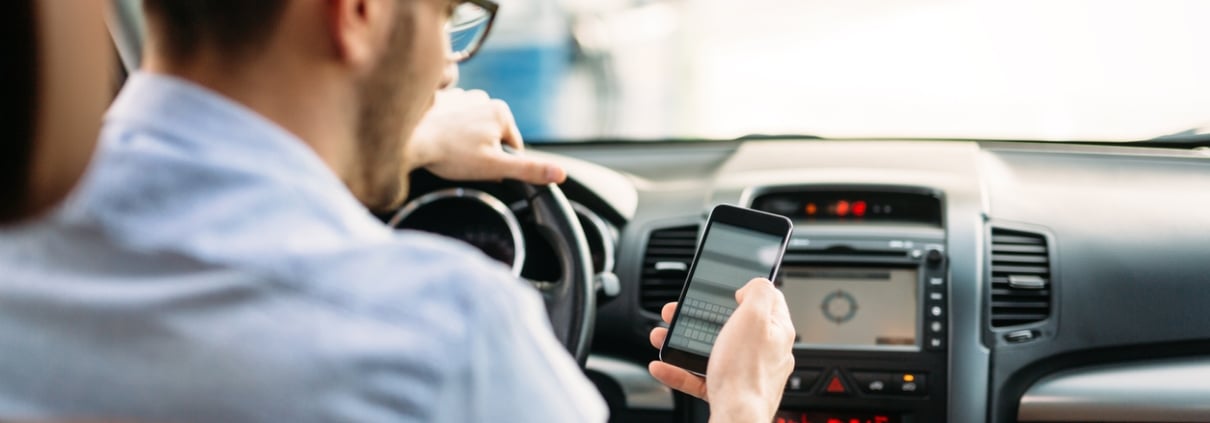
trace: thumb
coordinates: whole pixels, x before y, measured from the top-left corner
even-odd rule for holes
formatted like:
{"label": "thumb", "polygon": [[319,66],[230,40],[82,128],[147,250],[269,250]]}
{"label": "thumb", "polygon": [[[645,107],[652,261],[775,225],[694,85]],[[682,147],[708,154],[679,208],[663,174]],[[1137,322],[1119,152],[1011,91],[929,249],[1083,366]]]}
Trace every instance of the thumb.
{"label": "thumb", "polygon": [[532,184],[562,183],[566,178],[566,171],[561,167],[553,163],[527,157],[517,154],[508,154],[501,151],[497,157],[497,163],[501,174],[505,177]]}
{"label": "thumb", "polygon": [[767,308],[774,306],[781,296],[780,292],[768,279],[762,278],[753,278],[746,285],[736,292],[736,299],[738,304],[752,303],[752,306]]}

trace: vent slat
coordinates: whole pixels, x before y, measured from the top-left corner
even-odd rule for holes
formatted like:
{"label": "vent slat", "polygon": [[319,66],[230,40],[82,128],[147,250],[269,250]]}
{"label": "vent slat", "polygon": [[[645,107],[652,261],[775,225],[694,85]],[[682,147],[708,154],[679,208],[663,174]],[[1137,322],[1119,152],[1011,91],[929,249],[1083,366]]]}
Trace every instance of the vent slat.
{"label": "vent slat", "polygon": [[1007,288],[1002,289],[993,289],[992,292],[993,298],[998,299],[1003,297],[1026,298],[1031,299],[1041,297],[1050,298],[1050,290],[1035,290],[1031,291],[1023,290],[1019,290]]}
{"label": "vent slat", "polygon": [[1021,245],[999,244],[993,244],[992,249],[992,253],[1007,253],[1014,254],[1012,253],[1027,254],[1046,254],[1047,251],[1045,245]]}
{"label": "vent slat", "polygon": [[993,230],[993,236],[996,237],[992,240],[993,245],[1013,244],[1024,245],[1045,245],[1045,238],[1031,234],[1027,234],[1020,232],[1001,230]]}
{"label": "vent slat", "polygon": [[993,274],[1003,274],[1007,275],[1012,274],[1043,275],[1049,274],[1049,266],[1033,266],[1011,265],[998,265],[993,262],[992,269]]}
{"label": "vent slat", "polygon": [[685,239],[661,239],[651,240],[648,246],[656,246],[665,247],[669,246],[687,248],[694,248],[696,243],[696,238],[687,238]]}
{"label": "vent slat", "polygon": [[1038,309],[1036,308],[1049,309],[1049,301],[1026,301],[1014,300],[1012,301],[1001,301],[999,302],[993,301],[992,304],[993,309],[1002,308]]}
{"label": "vent slat", "polygon": [[688,266],[691,262],[697,246],[698,225],[653,230],[650,234],[644,254],[639,291],[640,305],[643,309],[658,314],[665,303],[675,301],[679,296],[687,275],[685,271],[665,270],[656,270],[656,264],[662,262],[680,262]]}
{"label": "vent slat", "polygon": [[994,254],[993,252],[992,259],[993,265],[1002,264],[1022,263],[1029,264],[1048,264],[1048,257],[1045,255],[1033,255],[1011,254]]}
{"label": "vent slat", "polygon": [[684,257],[684,253],[688,253],[691,260],[694,249],[692,248],[687,249],[681,248],[671,248],[653,247],[649,247],[647,251],[649,256],[657,256],[678,257],[676,258]]}
{"label": "vent slat", "polygon": [[[1052,302],[1052,297],[1049,250],[1045,236],[1039,234],[993,228],[991,232],[991,249],[990,253],[991,271],[990,289],[991,293],[990,322],[992,327],[1004,327],[1031,324],[1049,319]],[[1040,289],[1027,289],[1019,285],[1015,287],[1009,281],[1021,281],[1031,279],[1036,283],[1039,278],[1045,283]]]}

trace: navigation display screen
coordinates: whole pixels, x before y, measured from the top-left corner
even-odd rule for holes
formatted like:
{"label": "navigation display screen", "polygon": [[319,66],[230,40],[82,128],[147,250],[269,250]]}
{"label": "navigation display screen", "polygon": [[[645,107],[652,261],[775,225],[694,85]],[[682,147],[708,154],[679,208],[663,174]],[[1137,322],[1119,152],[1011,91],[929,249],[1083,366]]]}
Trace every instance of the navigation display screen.
{"label": "navigation display screen", "polygon": [[905,268],[794,267],[784,267],[777,282],[788,302],[793,323],[797,331],[796,346],[813,348],[918,350],[919,310],[917,270]]}

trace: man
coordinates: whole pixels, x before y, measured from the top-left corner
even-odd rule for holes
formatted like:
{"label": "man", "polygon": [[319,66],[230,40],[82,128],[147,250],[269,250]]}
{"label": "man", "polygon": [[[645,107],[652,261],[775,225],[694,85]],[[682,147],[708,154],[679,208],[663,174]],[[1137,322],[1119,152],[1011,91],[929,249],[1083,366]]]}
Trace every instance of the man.
{"label": "man", "polygon": [[[408,170],[422,165],[448,178],[514,177],[534,182],[563,179],[562,171],[545,163],[500,154],[499,141],[521,147],[507,110],[475,93],[435,95],[451,77],[445,21],[463,3],[444,0],[145,0],[149,34],[144,72],[133,75],[106,117],[97,157],[78,190],[54,214],[0,233],[0,397],[0,415],[7,417],[111,417],[153,421],[603,421],[602,401],[551,334],[537,295],[477,251],[418,233],[395,233],[368,214],[364,207],[391,208],[401,200]],[[738,421],[770,420],[793,361],[790,351],[793,333],[783,299],[767,281],[757,280],[738,292],[740,307],[719,338],[707,381],[658,362],[651,373],[669,385],[711,401],[714,419]],[[496,123],[465,126],[458,135],[436,131],[447,102],[490,105],[474,108]],[[655,330],[651,341],[658,346],[666,332]]]}

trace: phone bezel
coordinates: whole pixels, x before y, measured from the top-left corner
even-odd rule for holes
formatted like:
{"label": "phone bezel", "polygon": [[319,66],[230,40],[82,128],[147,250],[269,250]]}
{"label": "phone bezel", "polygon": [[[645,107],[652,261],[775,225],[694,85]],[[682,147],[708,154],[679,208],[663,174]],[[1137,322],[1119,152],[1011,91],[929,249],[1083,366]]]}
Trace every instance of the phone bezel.
{"label": "phone bezel", "polygon": [[[771,282],[777,273],[793,230],[793,221],[783,216],[721,203],[712,210],[699,240],[681,292],[678,298],[678,304],[684,301],[698,264],[704,244],[709,237],[710,230],[715,222],[722,223],[771,235],[782,237],[777,259],[767,277]],[[680,367],[704,377],[710,357],[678,349],[668,344],[680,315],[679,307],[674,315],[659,355],[661,361]]]}

